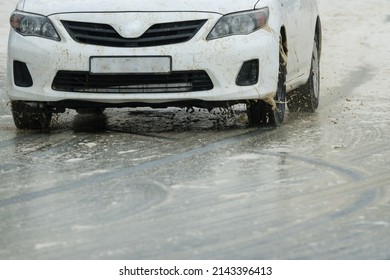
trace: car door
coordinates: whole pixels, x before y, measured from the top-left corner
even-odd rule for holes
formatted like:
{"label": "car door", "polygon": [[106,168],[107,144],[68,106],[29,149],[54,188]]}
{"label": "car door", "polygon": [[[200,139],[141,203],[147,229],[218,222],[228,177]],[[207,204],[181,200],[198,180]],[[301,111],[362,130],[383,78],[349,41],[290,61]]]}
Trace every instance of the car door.
{"label": "car door", "polygon": [[286,30],[286,34],[288,45],[288,50],[287,81],[291,81],[297,79],[301,76],[304,75],[311,57],[313,42],[313,37],[314,31],[312,26],[313,24],[313,0],[280,0],[281,2],[283,16]]}

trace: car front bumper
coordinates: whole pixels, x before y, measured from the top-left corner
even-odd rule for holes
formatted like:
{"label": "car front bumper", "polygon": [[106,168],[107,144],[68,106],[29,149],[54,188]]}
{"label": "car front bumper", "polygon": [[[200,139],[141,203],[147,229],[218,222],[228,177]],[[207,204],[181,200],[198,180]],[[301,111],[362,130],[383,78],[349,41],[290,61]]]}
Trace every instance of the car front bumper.
{"label": "car front bumper", "polygon": [[[168,16],[174,20],[208,19],[206,23],[191,40],[182,43],[159,46],[153,46],[132,48],[101,46],[76,43],[62,24],[61,20],[83,21],[87,18],[90,22],[99,22],[103,18],[106,23],[114,23],[118,26],[130,15],[114,14],[66,14],[54,15],[50,17],[61,38],[60,42],[43,38],[22,36],[11,29],[8,48],[8,94],[11,100],[46,102],[53,102],[70,100],[75,101],[95,102],[111,104],[148,103],[164,103],[197,100],[214,102],[219,101],[239,101],[263,99],[274,95],[277,88],[279,61],[279,38],[277,33],[273,32],[270,28],[259,30],[249,35],[234,36],[208,41],[206,37],[219,18],[219,14],[199,13],[175,13]],[[91,75],[91,57],[168,57],[172,58],[171,71],[177,73],[189,73],[201,71],[207,74],[212,83],[212,87],[205,90],[178,92],[159,92],[155,89],[151,92],[133,91],[124,93],[120,92],[108,92],[104,90],[93,92],[87,92],[57,89],[52,83],[61,71]],[[259,64],[258,79],[256,84],[247,86],[237,86],[237,77],[244,63],[253,60],[258,60]],[[27,68],[32,80],[31,85],[25,86],[15,85],[15,61],[23,63]],[[156,13],[152,15],[143,15],[141,20],[166,20],[167,15],[163,13]],[[134,13],[129,16],[134,18]]]}

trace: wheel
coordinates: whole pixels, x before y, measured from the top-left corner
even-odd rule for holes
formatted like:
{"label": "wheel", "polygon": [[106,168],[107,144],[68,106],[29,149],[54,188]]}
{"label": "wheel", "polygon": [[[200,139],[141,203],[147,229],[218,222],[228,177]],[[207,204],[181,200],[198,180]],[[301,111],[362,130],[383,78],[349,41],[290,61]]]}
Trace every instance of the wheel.
{"label": "wheel", "polygon": [[278,88],[275,96],[273,101],[274,105],[271,105],[270,103],[263,100],[254,100],[250,101],[247,105],[247,111],[249,126],[273,127],[280,126],[283,122],[285,113],[286,105],[286,88],[285,84],[286,80],[286,67],[284,62],[282,58],[280,58],[279,67],[278,84]]}
{"label": "wheel", "polygon": [[95,107],[97,108],[80,108],[76,109],[76,111],[78,114],[85,115],[85,114],[98,115],[103,114],[105,110],[105,108]]}
{"label": "wheel", "polygon": [[52,117],[52,113],[46,110],[42,109],[37,109],[35,110],[23,102],[19,101],[11,101],[11,108],[14,121],[15,124],[18,129],[44,129],[49,127]]}
{"label": "wheel", "polygon": [[312,57],[310,75],[307,83],[306,84],[291,92],[287,95],[288,105],[289,111],[294,112],[315,112],[319,105],[320,85],[320,68],[318,51],[317,46],[317,38],[315,38]]}

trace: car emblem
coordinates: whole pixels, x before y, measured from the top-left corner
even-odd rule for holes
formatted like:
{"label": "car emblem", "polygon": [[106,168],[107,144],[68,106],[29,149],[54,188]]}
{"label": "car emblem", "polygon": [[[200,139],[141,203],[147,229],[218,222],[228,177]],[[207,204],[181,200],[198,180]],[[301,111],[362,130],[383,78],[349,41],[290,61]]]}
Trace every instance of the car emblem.
{"label": "car emblem", "polygon": [[147,24],[143,23],[140,21],[130,21],[132,22],[128,24],[124,24],[117,27],[115,26],[113,26],[120,35],[125,38],[137,38],[141,36],[150,26]]}

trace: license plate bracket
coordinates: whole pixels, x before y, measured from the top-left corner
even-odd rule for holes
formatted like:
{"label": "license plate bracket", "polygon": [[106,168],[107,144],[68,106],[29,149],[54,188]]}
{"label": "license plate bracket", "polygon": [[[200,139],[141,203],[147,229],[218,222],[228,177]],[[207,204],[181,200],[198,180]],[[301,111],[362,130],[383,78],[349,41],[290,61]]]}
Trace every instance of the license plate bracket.
{"label": "license plate bracket", "polygon": [[94,56],[90,58],[90,73],[93,74],[144,74],[148,73],[167,74],[171,73],[172,69],[172,57],[168,56]]}

